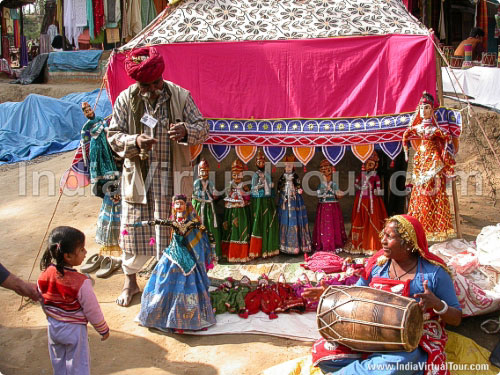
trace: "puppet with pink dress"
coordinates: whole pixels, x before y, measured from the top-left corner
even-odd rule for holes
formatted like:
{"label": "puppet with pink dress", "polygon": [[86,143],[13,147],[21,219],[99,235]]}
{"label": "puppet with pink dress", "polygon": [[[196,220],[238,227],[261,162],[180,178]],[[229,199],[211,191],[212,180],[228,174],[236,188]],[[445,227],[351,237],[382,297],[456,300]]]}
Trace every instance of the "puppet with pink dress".
{"label": "puppet with pink dress", "polygon": [[334,166],[325,158],[320,164],[320,171],[322,174],[322,181],[319,186],[317,191],[319,202],[317,207],[315,224],[313,233],[312,244],[314,251],[331,251],[340,252],[346,243],[347,237],[345,230],[343,215],[338,200],[340,194],[337,184],[332,180],[332,175],[335,170]]}

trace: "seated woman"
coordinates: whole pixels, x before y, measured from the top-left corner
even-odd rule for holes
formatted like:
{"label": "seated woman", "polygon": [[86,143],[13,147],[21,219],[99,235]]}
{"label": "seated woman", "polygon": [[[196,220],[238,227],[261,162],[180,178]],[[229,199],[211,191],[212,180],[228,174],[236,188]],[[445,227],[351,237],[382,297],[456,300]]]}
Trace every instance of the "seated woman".
{"label": "seated woman", "polygon": [[[450,373],[446,368],[446,357],[444,350],[447,340],[447,334],[444,328],[445,324],[460,325],[462,313],[449,272],[443,260],[429,252],[425,233],[420,223],[410,215],[397,215],[387,219],[381,235],[382,249],[369,259],[363,276],[356,285],[373,287],[416,299],[424,312],[424,331],[418,348],[410,352],[359,353],[336,343],[330,343],[322,339],[315,344],[313,352],[313,361],[324,373],[385,375],[394,374],[431,374],[444,375]],[[308,298],[319,299],[324,289],[323,287],[307,289],[302,296]]]}

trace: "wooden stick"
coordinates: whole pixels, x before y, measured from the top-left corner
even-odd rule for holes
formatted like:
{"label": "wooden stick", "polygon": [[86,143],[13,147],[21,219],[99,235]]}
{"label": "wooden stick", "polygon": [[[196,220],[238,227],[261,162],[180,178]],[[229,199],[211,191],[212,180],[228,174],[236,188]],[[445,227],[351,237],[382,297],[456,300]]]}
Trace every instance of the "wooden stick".
{"label": "wooden stick", "polygon": [[456,183],[456,178],[452,178],[452,190],[453,202],[455,218],[457,238],[463,238],[462,234],[461,225],[461,220],[459,212],[459,207],[457,190]]}
{"label": "wooden stick", "polygon": [[[461,222],[459,211],[459,207],[457,190],[456,183],[456,178],[452,178],[452,194],[454,211],[456,228],[457,237],[462,239]],[[439,103],[441,106],[444,105],[444,100],[442,80],[442,74],[439,54],[436,50],[436,73],[438,97]]]}
{"label": "wooden stick", "polygon": [[437,87],[437,91],[439,103],[442,107],[444,104],[443,85],[442,80],[441,59],[439,54],[440,53],[436,51],[436,73]]}

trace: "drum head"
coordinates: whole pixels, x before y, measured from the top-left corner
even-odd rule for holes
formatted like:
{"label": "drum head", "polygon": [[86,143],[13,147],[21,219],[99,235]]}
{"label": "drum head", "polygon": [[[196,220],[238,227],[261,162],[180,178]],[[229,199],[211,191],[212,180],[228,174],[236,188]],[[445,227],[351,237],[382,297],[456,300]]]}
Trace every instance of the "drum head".
{"label": "drum head", "polygon": [[412,351],[417,348],[423,333],[423,314],[421,309],[417,302],[413,301],[415,303],[410,303],[408,306],[407,315],[405,319],[404,324],[408,327],[402,332],[407,336],[402,338],[405,345],[405,351]]}

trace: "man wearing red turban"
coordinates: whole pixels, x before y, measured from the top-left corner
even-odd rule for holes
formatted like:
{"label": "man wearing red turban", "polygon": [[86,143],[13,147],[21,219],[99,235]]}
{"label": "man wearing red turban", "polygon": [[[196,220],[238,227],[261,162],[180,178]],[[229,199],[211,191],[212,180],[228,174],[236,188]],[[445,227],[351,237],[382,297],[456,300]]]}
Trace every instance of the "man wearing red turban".
{"label": "man wearing red turban", "polygon": [[135,275],[154,254],[159,259],[162,251],[168,246],[169,234],[166,227],[143,226],[133,225],[143,221],[168,218],[171,198],[175,194],[191,195],[193,185],[189,146],[203,143],[208,136],[208,125],[187,90],[171,82],[162,79],[165,64],[163,58],[154,47],[132,50],[126,58],[125,67],[127,74],[137,82],[119,94],[114,105],[112,118],[108,132],[108,141],[114,152],[124,159],[122,175],[122,205],[120,246],[123,250],[122,267],[126,278],[122,292],[116,302],[122,306],[128,306],[133,296],[140,292]]}

